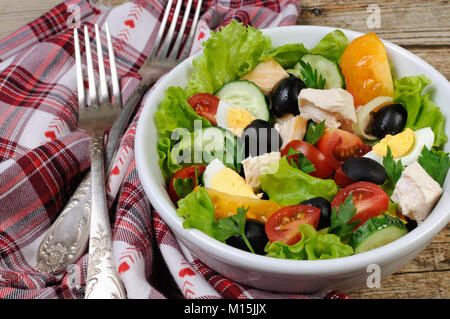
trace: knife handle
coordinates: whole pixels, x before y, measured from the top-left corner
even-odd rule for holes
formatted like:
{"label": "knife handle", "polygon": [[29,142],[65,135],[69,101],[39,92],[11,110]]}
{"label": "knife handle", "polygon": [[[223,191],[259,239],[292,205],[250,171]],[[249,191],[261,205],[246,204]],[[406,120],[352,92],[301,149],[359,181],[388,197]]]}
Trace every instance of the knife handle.
{"label": "knife handle", "polygon": [[120,138],[124,132],[126,127],[128,124],[132,115],[135,111],[141,100],[143,96],[151,85],[152,84],[142,81],[132,92],[123,107],[121,112],[112,127],[108,135],[108,141],[105,150],[105,159],[106,167],[110,168],[110,165],[117,151],[120,142]]}

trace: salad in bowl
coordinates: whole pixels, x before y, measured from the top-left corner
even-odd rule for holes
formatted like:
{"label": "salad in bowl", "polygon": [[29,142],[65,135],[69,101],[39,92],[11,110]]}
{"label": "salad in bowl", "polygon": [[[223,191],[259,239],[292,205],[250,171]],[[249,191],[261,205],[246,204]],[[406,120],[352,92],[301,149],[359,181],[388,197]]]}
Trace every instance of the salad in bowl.
{"label": "salad in bowl", "polygon": [[362,35],[350,41],[341,30],[333,30],[322,37],[314,47],[308,47],[299,41],[274,47],[270,38],[257,29],[233,21],[205,41],[202,52],[193,59],[186,87],[168,86],[153,117],[158,136],[156,145],[160,170],[170,198],[185,229],[196,229],[221,242],[247,252],[271,258],[301,260],[335,259],[364,253],[398,240],[427,219],[443,193],[443,184],[450,165],[449,154],[442,150],[447,140],[444,114],[424,90],[431,82],[427,75],[417,74],[397,78],[383,43],[374,32]]}

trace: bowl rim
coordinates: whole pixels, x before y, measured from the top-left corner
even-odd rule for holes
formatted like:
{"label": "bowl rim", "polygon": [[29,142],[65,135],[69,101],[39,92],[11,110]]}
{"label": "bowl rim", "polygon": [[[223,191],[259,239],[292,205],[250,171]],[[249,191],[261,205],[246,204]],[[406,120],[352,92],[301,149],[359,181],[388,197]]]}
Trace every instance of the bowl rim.
{"label": "bowl rim", "polygon": [[[371,264],[384,264],[398,257],[420,252],[438,232],[444,228],[450,221],[450,194],[445,189],[437,205],[426,219],[413,230],[399,239],[383,246],[363,253],[333,259],[317,260],[295,260],[274,258],[250,253],[225,244],[196,229],[183,229],[181,219],[176,214],[175,208],[171,202],[166,204],[158,197],[160,184],[148,178],[150,169],[144,160],[145,156],[143,148],[145,139],[143,135],[145,115],[150,111],[152,98],[155,90],[164,87],[164,92],[171,84],[167,82],[169,77],[164,77],[146,97],[137,125],[135,143],[135,151],[136,167],[144,190],[155,210],[167,224],[174,233],[175,237],[179,236],[201,250],[208,253],[211,257],[237,267],[244,267],[258,272],[282,275],[308,275],[327,276],[333,274],[340,274],[344,271],[349,272],[364,268]],[[405,49],[389,41],[381,39],[385,46],[396,54],[405,55],[410,57],[441,81],[445,81],[450,93],[450,83],[443,75],[422,59]],[[335,30],[340,30],[348,36],[356,37],[366,34],[359,32],[335,27],[308,25],[295,25],[261,29],[263,33],[268,35],[281,29],[318,29],[324,32],[329,32]],[[194,58],[201,54],[201,51],[186,59],[169,73],[175,73],[186,65],[191,63]]]}

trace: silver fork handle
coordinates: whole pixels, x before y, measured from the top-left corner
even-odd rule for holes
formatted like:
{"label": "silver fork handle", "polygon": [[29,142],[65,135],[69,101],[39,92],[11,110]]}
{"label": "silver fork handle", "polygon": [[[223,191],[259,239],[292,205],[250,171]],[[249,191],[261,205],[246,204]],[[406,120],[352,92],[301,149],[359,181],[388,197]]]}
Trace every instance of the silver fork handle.
{"label": "silver fork handle", "polygon": [[104,178],[103,155],[103,136],[93,135],[91,145],[91,206],[90,230],[89,247],[89,258],[85,299],[126,299],[126,294],[123,284],[114,266],[112,251],[112,237],[110,223],[106,199],[106,195]]}

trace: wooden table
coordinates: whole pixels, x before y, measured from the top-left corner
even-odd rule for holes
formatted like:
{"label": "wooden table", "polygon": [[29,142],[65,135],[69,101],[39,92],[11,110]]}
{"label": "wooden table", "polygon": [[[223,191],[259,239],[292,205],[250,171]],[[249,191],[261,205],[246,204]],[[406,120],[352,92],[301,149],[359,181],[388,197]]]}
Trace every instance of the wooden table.
{"label": "wooden table", "polygon": [[[414,0],[383,0],[379,1],[367,0],[348,1],[332,0],[301,0],[302,11],[297,24],[310,25],[322,25],[349,29],[366,33],[374,30],[382,38],[404,47],[425,60],[442,73],[446,78],[450,80],[450,5],[448,0],[438,1]],[[384,279],[380,288],[368,288],[348,293],[353,298],[441,298],[446,299],[450,298],[450,280],[449,245],[450,226],[448,226],[409,264],[405,266],[396,273]],[[24,24],[34,19],[58,4],[60,0],[3,0],[0,9],[0,40]],[[123,0],[109,0],[114,5],[126,2]],[[375,19],[378,11],[380,20]]]}

